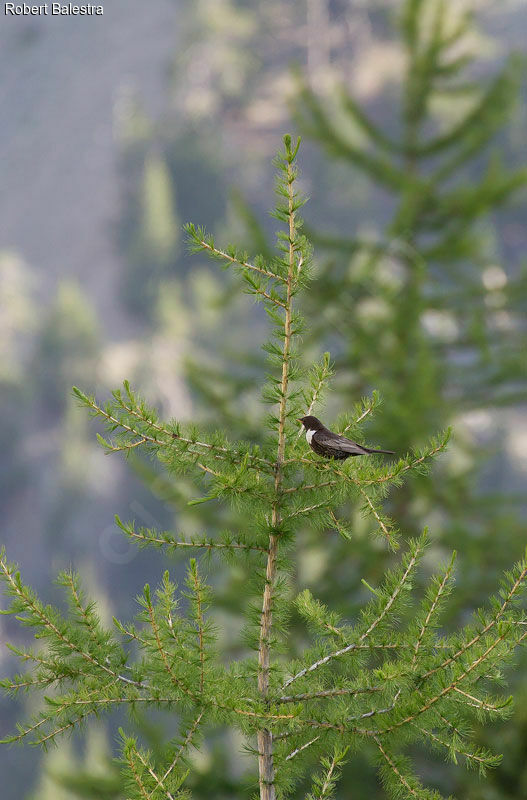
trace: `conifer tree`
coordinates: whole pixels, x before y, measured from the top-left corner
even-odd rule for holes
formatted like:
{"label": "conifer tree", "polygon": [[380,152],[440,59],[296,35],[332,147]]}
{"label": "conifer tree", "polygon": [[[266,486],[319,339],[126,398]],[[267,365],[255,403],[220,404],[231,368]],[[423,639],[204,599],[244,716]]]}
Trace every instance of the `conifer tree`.
{"label": "conifer tree", "polygon": [[[223,654],[214,615],[214,596],[195,557],[189,559],[184,590],[179,592],[167,570],[155,590],[145,585],[135,622],[115,620],[112,630],[101,625],[94,600],[85,598],[78,576],[70,570],[58,576],[70,606],[66,613],[41,602],[2,553],[0,566],[12,613],[44,643],[44,648],[11,648],[31,670],[2,681],[7,692],[40,691],[45,695],[41,712],[4,741],[32,741],[44,747],[91,718],[118,707],[130,709],[132,720],[121,731],[121,757],[124,797],[157,800],[190,797],[186,787],[193,771],[191,752],[215,725],[241,731],[254,766],[248,778],[258,785],[261,800],[289,797],[303,777],[313,779],[309,798],[333,797],[342,765],[361,751],[376,764],[389,797],[439,798],[437,792],[422,785],[407,754],[414,743],[424,744],[483,773],[500,758],[473,745],[470,732],[472,720],[506,717],[511,700],[500,693],[501,672],[527,634],[522,603],[527,577],[527,563],[522,560],[505,575],[500,588],[468,624],[447,635],[440,626],[452,591],[455,553],[431,579],[422,597],[413,586],[429,541],[426,533],[405,542],[397,566],[373,586],[365,585],[372,596],[355,620],[343,619],[307,587],[293,596],[289,577],[295,565],[294,542],[301,526],[340,531],[346,539],[348,559],[353,559],[353,537],[335,514],[345,500],[361,507],[374,521],[382,546],[397,549],[401,538],[381,510],[380,501],[389,491],[396,494],[412,472],[421,471],[447,443],[448,432],[431,439],[427,447],[385,464],[368,458],[336,462],[317,459],[299,435],[297,417],[319,409],[332,370],[327,355],[306,375],[298,352],[304,323],[294,304],[311,279],[311,252],[298,216],[303,200],[296,187],[296,159],[299,145],[286,136],[278,158],[276,218],[286,226],[279,234],[277,254],[271,259],[252,259],[234,247],[220,248],[201,227],[186,226],[192,249],[205,252],[240,274],[247,292],[264,305],[273,329],[265,345],[270,371],[261,399],[270,406],[258,445],[231,440],[221,431],[210,434],[176,420],[166,423],[125,383],[105,405],[76,388],[77,399],[108,426],[108,435],[99,439],[108,452],[130,453],[141,447],[158,459],[175,482],[182,476],[196,484],[195,506],[205,502],[237,506],[245,523],[237,530],[194,537],[137,527],[133,521],[117,521],[123,533],[138,544],[225,558],[230,566],[245,560],[253,576],[238,601],[247,621],[242,635],[247,650],[230,659]],[[146,750],[132,727],[136,708],[162,709],[178,719],[179,731],[160,754]],[[362,441],[362,423],[373,413],[376,398],[366,398],[338,427]],[[301,616],[307,627],[302,643],[290,640],[292,609]]]}
{"label": "conifer tree", "polygon": [[[309,230],[320,256],[320,268],[304,308],[314,321],[312,331],[315,342],[330,338],[341,378],[338,385],[343,404],[376,386],[382,393],[385,411],[374,422],[379,441],[392,434],[392,448],[421,443],[428,425],[455,425],[454,458],[436,467],[434,481],[414,481],[391,498],[385,507],[407,531],[415,533],[430,516],[441,522],[433,530],[438,550],[456,546],[465,553],[456,605],[451,607],[454,626],[467,607],[482,600],[482,586],[494,581],[525,532],[504,447],[506,415],[499,412],[521,404],[527,393],[527,374],[522,354],[527,344],[522,316],[527,300],[525,273],[519,262],[522,256],[509,237],[524,201],[527,176],[523,154],[512,147],[522,67],[518,57],[509,56],[494,75],[482,77],[475,18],[454,5],[435,0],[403,0],[397,10],[395,36],[403,55],[401,72],[370,110],[343,85],[331,96],[317,93],[301,78],[294,112],[301,131],[324,151],[333,167],[348,168],[350,184],[369,187],[379,208],[362,234],[358,225],[343,227],[344,213],[330,231],[318,222]],[[497,791],[521,797],[521,758],[514,767],[491,775]],[[491,746],[502,740],[505,731],[495,726],[475,733],[479,741]],[[472,776],[459,776],[458,793],[478,797],[481,790]],[[516,714],[506,730],[512,740],[525,742],[524,721]],[[481,433],[463,422],[479,418],[489,421]],[[365,546],[363,560],[366,564],[379,557]],[[327,561],[327,575],[333,574],[335,558]],[[500,464],[488,460],[499,451]],[[520,682],[525,670],[519,669],[514,677]],[[315,316],[312,297],[321,313]],[[485,437],[487,448],[476,441]]]}

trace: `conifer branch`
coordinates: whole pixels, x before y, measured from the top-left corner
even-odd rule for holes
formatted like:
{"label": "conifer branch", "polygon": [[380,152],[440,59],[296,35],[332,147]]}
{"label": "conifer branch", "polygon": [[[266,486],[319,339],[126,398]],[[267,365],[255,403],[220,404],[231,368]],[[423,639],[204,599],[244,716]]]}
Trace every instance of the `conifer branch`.
{"label": "conifer branch", "polygon": [[348,718],[348,721],[359,721],[359,720],[371,718],[378,715],[388,714],[394,709],[401,694],[402,689],[398,689],[396,693],[392,702],[389,706],[382,708],[371,709],[371,710]]}
{"label": "conifer branch", "polygon": [[425,544],[417,542],[414,547],[412,554],[408,561],[405,571],[402,574],[393,591],[379,613],[370,624],[366,631],[359,637],[357,642],[353,642],[345,647],[330,653],[301,670],[287,680],[282,687],[282,691],[297,680],[318,669],[331,661],[357,649],[361,645],[363,645],[365,641],[386,616],[400,594],[403,587],[406,583],[418,560]]}
{"label": "conifer branch", "polygon": [[492,704],[477,697],[463,690],[456,686],[453,690],[467,699],[466,705],[470,705],[490,713],[498,713],[504,706],[509,704],[510,698],[495,704]]}
{"label": "conifer branch", "polygon": [[429,626],[433,616],[440,602],[442,596],[450,579],[452,572],[456,555],[455,550],[454,552],[449,565],[445,572],[441,581],[438,585],[436,592],[423,623],[414,646],[414,654],[413,654],[411,666],[415,667],[421,645],[426,632]]}
{"label": "conifer branch", "polygon": [[286,309],[286,303],[278,297],[266,291],[262,288],[257,286],[251,282],[251,289],[249,293],[258,295],[262,297],[270,302],[274,305],[283,309]]}
{"label": "conifer branch", "polygon": [[301,508],[295,511],[288,515],[283,519],[291,519],[298,516],[303,515],[309,514],[310,512],[315,511],[319,509],[327,507],[327,501],[324,500],[319,503],[309,506]]}
{"label": "conifer branch", "polygon": [[337,485],[337,481],[331,480],[320,483],[315,484],[297,485],[283,489],[283,494],[290,494],[302,491],[309,491],[318,490],[329,487]]}
{"label": "conifer branch", "polygon": [[[314,368],[311,383],[311,398],[307,409],[304,416],[311,415],[316,403],[320,398],[322,392],[328,380],[333,373],[330,361],[330,355],[327,351],[323,357],[322,363]],[[304,428],[301,425],[297,435],[297,439],[301,436]]]}
{"label": "conifer branch", "polygon": [[[148,415],[130,404],[125,404],[119,393],[119,403],[123,410],[144,422],[159,432],[167,436],[182,442],[182,443],[199,447],[215,452],[218,458],[222,455],[231,457],[232,450],[230,448],[205,442],[195,439],[182,436],[181,434],[164,426],[160,426],[147,416]],[[249,459],[271,467],[274,465],[268,460],[251,453],[247,454]],[[125,381],[125,387],[131,396],[127,383]]]}
{"label": "conifer branch", "polygon": [[424,704],[415,712],[409,715],[403,719],[384,729],[381,733],[390,733],[399,728],[413,721],[419,716],[427,711],[445,696],[453,692],[457,686],[485,661],[496,647],[507,637],[507,629],[504,629],[488,647],[484,650],[482,654],[473,660],[471,664],[467,667],[447,686],[433,696],[428,698]]}
{"label": "conifer branch", "polygon": [[456,745],[452,738],[447,741],[442,739],[432,731],[412,723],[413,726],[426,738],[431,740],[446,750],[448,753],[453,755],[456,762],[455,756],[458,755],[462,756],[479,770],[480,774],[485,774],[486,770],[489,766],[496,766],[501,762],[501,757],[495,757],[486,751],[474,752],[462,749]]}
{"label": "conifer branch", "polygon": [[209,539],[205,537],[176,540],[169,531],[160,533],[146,528],[135,529],[134,523],[124,523],[116,516],[116,523],[121,530],[128,536],[144,545],[148,545],[165,546],[169,548],[193,548],[209,550],[240,550],[248,552],[252,552],[267,553],[267,548],[255,545],[248,544],[238,539],[234,536],[230,537],[226,537],[224,541],[217,541]]}
{"label": "conifer branch", "polygon": [[343,764],[349,748],[347,746],[343,751],[336,750],[331,760],[326,758],[322,760],[322,764],[326,769],[325,774],[321,777],[317,776],[314,781],[315,791],[309,794],[306,800],[329,800],[333,795],[337,780],[339,776],[338,768]]}
{"label": "conifer branch", "polygon": [[[160,447],[170,447],[174,440],[178,441],[187,446],[187,452],[194,455],[203,456],[202,450],[189,449],[194,447],[203,448],[216,459],[232,463],[237,456],[233,456],[233,449],[183,436],[178,432],[157,424],[148,415],[145,411],[141,412],[131,404],[125,403],[119,390],[113,393],[114,401],[126,414],[137,419],[151,430],[151,434],[133,426],[100,405],[95,400],[74,387],[74,394],[81,402],[93,411],[94,415],[100,416],[115,428],[120,428],[131,435],[139,437],[137,441],[115,444],[99,437],[103,444],[109,452],[116,452],[133,449],[141,444],[148,444]],[[248,467],[254,467],[257,463],[272,469],[273,463],[252,453],[246,453],[249,462]],[[132,397],[129,385],[125,382],[125,391]],[[154,434],[159,434],[165,438],[160,438]]]}
{"label": "conifer branch", "polygon": [[190,568],[193,584],[196,607],[196,613],[198,632],[198,641],[200,668],[200,691],[202,694],[204,687],[204,626],[202,604],[202,588],[199,581],[196,562],[192,559]]}
{"label": "conifer branch", "polygon": [[234,253],[230,253],[216,247],[213,240],[209,235],[206,239],[203,231],[190,223],[185,228],[190,239],[192,246],[198,249],[207,251],[214,257],[247,270],[261,274],[273,280],[286,284],[287,280],[282,276],[275,273],[263,267],[251,263],[246,260],[240,258]]}
{"label": "conifer branch", "polygon": [[392,546],[394,545],[393,532],[388,526],[385,520],[381,514],[376,508],[371,499],[361,485],[357,484],[360,493],[365,500],[367,505],[382,531],[387,540]]}
{"label": "conifer branch", "polygon": [[394,192],[399,191],[406,183],[406,176],[403,170],[397,167],[390,161],[376,154],[371,154],[356,146],[343,136],[337,128],[333,125],[329,115],[314,94],[306,87],[301,87],[300,95],[306,111],[302,116],[297,110],[296,117],[302,128],[312,138],[321,141],[329,152],[339,158],[344,158],[360,168],[374,180]]}
{"label": "conifer branch", "polygon": [[379,737],[375,736],[373,738],[379,750],[391,771],[392,771],[396,778],[401,784],[411,797],[419,798],[423,797],[422,793],[415,789],[404,775],[398,768],[395,762],[387,751],[383,746]]}
{"label": "conifer branch", "polygon": [[49,733],[38,738],[36,743],[45,748],[48,742],[53,740],[67,731],[71,730],[80,724],[83,720],[91,712],[86,712],[86,713],[77,715],[74,719],[60,726]]}
{"label": "conifer branch", "polygon": [[[359,423],[365,419],[372,411],[374,407],[374,405],[372,404],[362,412],[362,414],[357,418],[355,422]],[[344,431],[348,430],[350,426],[345,426]]]}
{"label": "conifer branch", "polygon": [[22,689],[36,688],[41,687],[48,687],[60,680],[55,676],[51,676],[46,678],[38,678],[28,677],[24,680],[20,679],[19,681],[18,676],[11,680],[7,679],[2,679],[0,682],[0,686],[5,690],[15,693]]}
{"label": "conifer branch", "polygon": [[175,800],[173,796],[164,785],[164,778],[160,778],[155,772],[142,755],[139,749],[137,749],[136,752],[139,759],[145,768],[149,773],[152,777],[156,783],[156,787],[150,792],[145,796],[150,799],[153,793],[158,788],[163,790],[168,800]]}
{"label": "conifer branch", "polygon": [[476,634],[455,653],[436,667],[427,671],[422,677],[424,679],[429,677],[438,671],[442,671],[455,662],[468,650],[480,641],[499,621],[514,598],[527,577],[527,564],[525,564],[510,589],[501,606],[494,617]]}
{"label": "conifer branch", "polygon": [[[165,781],[166,779],[174,769],[186,750],[192,742],[192,740],[198,728],[204,713],[202,710],[197,716],[191,726],[183,742],[180,746],[173,760],[163,776],[162,781]],[[151,799],[153,792],[149,796]]]}
{"label": "conifer branch", "polygon": [[287,762],[319,740],[321,736],[317,736],[300,746],[296,748],[287,755],[285,759]]}
{"label": "conifer branch", "polygon": [[418,457],[411,460],[399,469],[394,470],[387,475],[362,482],[364,486],[375,484],[381,484],[398,478],[407,471],[414,471],[422,464],[447,448],[451,433],[449,428],[440,441],[431,448],[428,449]]}
{"label": "conifer branch", "polygon": [[373,687],[349,688],[336,688],[309,693],[302,693],[294,695],[280,697],[275,701],[278,703],[301,702],[306,700],[330,698],[338,696],[355,696],[359,694],[368,694],[380,691],[383,689],[377,685]]}
{"label": "conifer branch", "polygon": [[41,686],[51,685],[61,680],[61,676],[57,675],[55,668],[56,666],[52,660],[45,658],[38,654],[15,646],[7,642],[6,647],[22,661],[30,661],[37,665],[44,670],[49,671],[50,675],[39,677],[39,671],[35,677],[30,674],[17,675],[12,679],[5,678],[0,680],[0,687],[13,693],[17,693],[21,689],[25,689],[34,686]]}
{"label": "conifer branch", "polygon": [[100,437],[99,442],[104,446],[107,453],[129,452],[138,447],[148,442],[148,440],[144,437],[134,442],[129,443],[125,443],[118,445],[113,443],[109,440],[105,440]]}
{"label": "conifer branch", "polygon": [[[338,477],[319,483],[314,483],[286,488],[283,493],[302,491],[313,491],[323,488],[329,488],[338,486],[341,479],[359,488],[363,487],[379,485],[389,482],[399,481],[402,475],[409,471],[415,471],[425,462],[432,459],[446,448],[451,434],[450,429],[437,441],[432,440],[431,445],[420,455],[413,458],[407,456],[407,462],[400,460],[397,466],[386,474],[377,476],[373,478],[362,479],[344,471],[332,463],[327,463],[304,457],[287,459],[286,464],[301,463],[322,472],[326,471]],[[343,432],[347,430],[352,426],[347,426]]]}
{"label": "conifer branch", "polygon": [[[142,797],[146,800],[150,799],[146,787],[141,776],[138,771],[134,760],[131,756],[130,750],[128,747],[128,752],[127,763]],[[139,758],[139,754],[136,748],[134,748],[137,755]]]}
{"label": "conifer branch", "polygon": [[87,707],[83,712],[78,712],[75,718],[55,728],[48,733],[39,737],[35,740],[38,744],[43,744],[76,725],[91,713],[95,713],[97,706],[114,702],[119,703],[131,702],[131,698],[100,698],[100,686],[89,690],[85,699],[70,698],[48,701],[51,707],[51,711],[42,711],[38,720],[26,727],[18,726],[20,732],[0,740],[3,743],[13,743],[18,742],[34,733],[44,726],[56,720],[60,720],[61,716],[64,712],[77,706]]}
{"label": "conifer branch", "polygon": [[157,437],[145,434],[127,424],[96,403],[93,399],[85,395],[80,395],[84,403],[96,414],[117,427],[121,428],[131,434],[139,437],[145,442],[161,446],[165,446],[169,444],[169,441],[159,440]]}
{"label": "conifer branch", "polygon": [[[317,401],[322,388],[324,384],[324,378],[320,378],[312,393],[312,397],[306,412],[305,416],[311,415],[315,405]],[[297,435],[300,436],[303,432],[301,427]]]}
{"label": "conifer branch", "polygon": [[330,763],[319,795],[317,800],[323,800],[331,795],[330,794],[332,783],[332,779],[335,768],[338,762],[337,756],[334,756]]}
{"label": "conifer branch", "polygon": [[345,433],[354,425],[358,425],[368,416],[372,413],[379,404],[380,400],[379,392],[373,390],[371,397],[365,398],[361,401],[362,409],[349,424],[345,426],[342,432]]}
{"label": "conifer branch", "polygon": [[188,688],[174,672],[170,664],[170,660],[169,655],[162,643],[158,624],[156,619],[155,610],[150,600],[149,591],[145,591],[145,600],[151,627],[153,632],[157,649],[165,669],[173,685],[194,701],[199,702],[197,695]]}
{"label": "conifer branch", "polygon": [[48,631],[71,652],[75,653],[88,663],[119,680],[119,674],[105,664],[101,663],[93,656],[74,643],[65,632],[59,628],[47,613],[44,608],[23,585],[17,575],[15,576],[13,570],[0,554],[0,569],[13,596],[19,599],[23,605],[38,620],[38,624]]}

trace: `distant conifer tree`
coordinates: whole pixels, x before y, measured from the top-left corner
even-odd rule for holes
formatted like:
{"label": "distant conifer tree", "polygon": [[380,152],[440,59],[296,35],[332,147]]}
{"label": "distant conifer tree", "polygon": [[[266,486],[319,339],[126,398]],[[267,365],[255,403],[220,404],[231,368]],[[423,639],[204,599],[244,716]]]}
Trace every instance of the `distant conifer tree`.
{"label": "distant conifer tree", "polygon": [[[527,284],[515,232],[524,203],[527,171],[511,145],[523,65],[515,55],[508,58],[496,74],[483,77],[475,43],[480,42],[473,17],[455,5],[434,0],[404,0],[397,9],[395,40],[403,50],[402,70],[367,110],[344,85],[324,96],[301,79],[294,112],[302,133],[324,150],[334,176],[338,164],[341,188],[348,168],[351,198],[364,192],[363,211],[378,203],[365,226],[345,225],[345,204],[335,225],[311,224],[310,235],[322,259],[303,307],[310,320],[313,340],[330,342],[338,372],[339,405],[347,406],[357,397],[377,387],[384,399],[384,413],[372,422],[377,441],[389,439],[394,449],[422,443],[429,425],[456,425],[452,457],[436,465],[433,482],[415,479],[384,505],[406,530],[416,532],[431,518],[438,552],[454,546],[464,553],[457,606],[450,606],[456,620],[481,599],[485,583],[494,581],[518,543],[524,541],[524,524],[503,445],[507,422],[506,412],[527,398],[526,335],[522,320],[527,304]],[[491,781],[509,796],[522,797],[523,759],[517,756],[515,766],[493,772]],[[444,775],[437,783],[477,798],[481,789],[473,772],[453,786]],[[333,594],[331,575],[340,562],[333,552],[321,581],[323,599]],[[521,713],[507,723],[512,739],[525,742],[525,723]],[[503,739],[504,729],[480,730],[478,740],[488,746]],[[366,541],[361,554],[365,564],[380,563]]]}

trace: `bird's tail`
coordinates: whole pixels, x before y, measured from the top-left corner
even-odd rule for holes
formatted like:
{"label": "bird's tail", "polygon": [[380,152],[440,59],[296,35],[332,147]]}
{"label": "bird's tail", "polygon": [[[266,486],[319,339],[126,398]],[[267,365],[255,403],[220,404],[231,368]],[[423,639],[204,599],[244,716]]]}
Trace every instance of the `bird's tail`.
{"label": "bird's tail", "polygon": [[380,454],[395,455],[394,451],[379,449],[375,449],[364,447],[363,449],[369,454]]}

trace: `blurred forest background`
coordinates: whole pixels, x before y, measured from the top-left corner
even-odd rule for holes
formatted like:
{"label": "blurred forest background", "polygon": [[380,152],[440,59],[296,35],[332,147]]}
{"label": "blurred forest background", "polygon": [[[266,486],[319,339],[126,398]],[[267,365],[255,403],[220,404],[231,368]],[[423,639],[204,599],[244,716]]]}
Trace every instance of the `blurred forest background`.
{"label": "blurred forest background", "polygon": [[[267,252],[273,225],[265,212],[273,203],[270,162],[286,130],[304,134],[301,162],[303,190],[312,197],[304,213],[318,265],[307,311],[312,326],[305,342],[306,365],[327,348],[337,362],[336,392],[321,416],[330,421],[375,387],[382,392],[383,409],[367,432],[371,439],[402,453],[450,423],[456,433],[432,478],[422,478],[387,501],[387,510],[409,536],[429,524],[435,543],[430,562],[457,548],[460,558],[457,624],[495,588],[500,572],[521,555],[525,542],[527,456],[526,273],[527,96],[524,76],[527,11],[524,0],[288,0],[156,0],[106,0],[104,17],[4,17],[0,26],[1,120],[0,183],[0,453],[1,542],[45,601],[61,602],[52,577],[74,563],[105,618],[130,616],[145,581],[157,582],[167,556],[132,549],[113,523],[114,514],[158,529],[201,530],[204,518],[185,505],[192,487],[171,483],[146,460],[107,458],[95,440],[95,427],[70,397],[73,383],[103,398],[127,377],[165,416],[226,428],[231,438],[257,438],[261,419],[258,391],[265,363],[257,347],[265,316],[233,292],[233,279],[213,265],[188,256],[180,232],[185,221],[206,225],[222,243],[242,238],[251,252]],[[3,799],[119,798],[119,783],[110,757],[119,715],[48,753],[0,747]],[[351,544],[332,533],[301,532],[298,547],[298,586],[315,585],[321,599],[351,617],[365,597],[361,577],[375,584],[390,561],[356,509],[349,509]],[[439,789],[468,798],[494,800],[527,796],[527,678],[525,658],[515,674],[516,712],[506,724],[479,732],[481,743],[507,753],[503,763],[486,782],[422,753],[421,772]],[[249,797],[242,763],[233,754],[238,744],[216,735],[196,757],[202,780],[192,787],[195,797]],[[216,619],[228,648],[236,656],[236,612],[244,574],[213,574],[221,607]],[[369,766],[351,762],[337,797],[380,798],[383,792]],[[0,700],[0,736],[8,733],[27,708],[5,697]],[[137,716],[136,724],[154,748],[162,722]],[[1,640],[25,641],[14,620],[2,619]],[[15,661],[4,647],[0,653],[0,674],[13,673]],[[209,531],[226,523],[207,507]]]}

